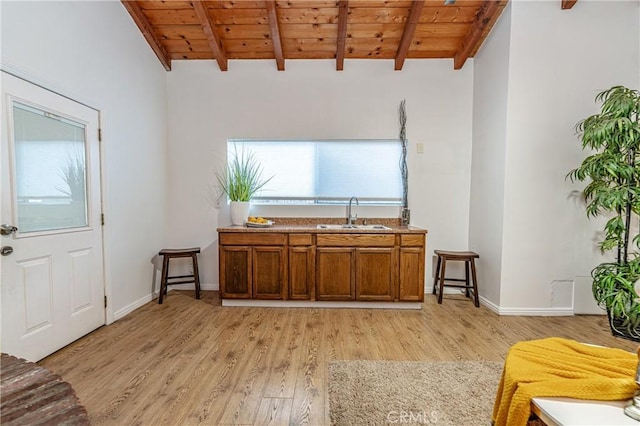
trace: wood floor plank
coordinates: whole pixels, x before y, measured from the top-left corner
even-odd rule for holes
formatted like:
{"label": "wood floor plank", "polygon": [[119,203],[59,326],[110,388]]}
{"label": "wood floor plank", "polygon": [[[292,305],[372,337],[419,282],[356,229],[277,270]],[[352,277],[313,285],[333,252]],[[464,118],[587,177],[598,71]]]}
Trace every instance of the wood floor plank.
{"label": "wood floor plank", "polygon": [[502,361],[511,345],[519,341],[555,336],[634,351],[637,344],[611,336],[605,316],[537,317],[498,316],[484,307],[477,308],[465,297],[447,297],[441,306],[429,295],[420,311],[352,309],[252,308],[222,307],[216,293],[205,291],[201,300],[195,300],[191,292],[171,291],[162,306],[151,302],[115,323],[101,328],[39,362],[71,383],[88,412],[92,425],[145,425],[300,424],[317,425],[328,424],[327,370],[330,361],[354,359],[425,361],[432,360],[479,360]]}
{"label": "wood floor plank", "polygon": [[255,347],[250,351],[245,352],[247,371],[239,380],[231,394],[223,415],[219,420],[221,424],[253,424],[263,399],[264,389],[267,379],[266,373],[269,369],[268,363],[268,351],[273,350],[277,325],[279,323],[278,318],[283,315],[281,311],[264,308],[256,311],[260,313],[253,323],[254,328],[249,330],[249,339],[255,340]]}
{"label": "wood floor plank", "polygon": [[274,328],[277,333],[268,363],[269,369],[266,375],[266,381],[263,392],[265,398],[283,398],[292,399],[294,391],[296,378],[296,367],[292,365],[292,358],[298,344],[297,339],[299,335],[299,326],[296,322],[295,308],[288,310],[284,310],[279,322],[274,325]]}
{"label": "wood floor plank", "polygon": [[324,372],[319,365],[318,352],[321,337],[322,321],[323,316],[319,309],[310,309],[309,315],[305,315],[305,322],[303,328],[301,348],[296,355],[299,361],[297,379],[295,385],[291,418],[291,423],[297,425],[314,425],[323,424],[324,420],[324,382]]}
{"label": "wood floor plank", "polygon": [[292,398],[273,398],[269,397],[263,399],[257,414],[255,424],[257,426],[284,426],[290,424],[291,408],[293,403]]}

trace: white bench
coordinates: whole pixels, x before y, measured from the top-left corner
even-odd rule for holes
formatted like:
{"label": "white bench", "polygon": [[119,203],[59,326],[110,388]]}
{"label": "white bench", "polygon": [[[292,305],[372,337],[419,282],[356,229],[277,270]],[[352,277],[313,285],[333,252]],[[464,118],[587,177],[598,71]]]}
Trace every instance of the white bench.
{"label": "white bench", "polygon": [[622,426],[626,425],[639,426],[640,422],[633,419],[624,413],[624,408],[628,401],[599,401],[583,400],[568,398],[533,398],[531,404],[532,412],[536,414],[541,420],[549,426],[593,426],[597,425],[616,426]]}

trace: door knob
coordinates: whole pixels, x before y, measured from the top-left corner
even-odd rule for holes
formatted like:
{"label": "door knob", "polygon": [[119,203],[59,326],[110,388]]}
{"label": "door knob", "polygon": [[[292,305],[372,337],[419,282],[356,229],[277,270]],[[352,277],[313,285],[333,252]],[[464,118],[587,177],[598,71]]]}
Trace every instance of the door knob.
{"label": "door knob", "polygon": [[7,256],[13,253],[13,248],[10,246],[2,246],[0,249],[0,255],[3,256]]}
{"label": "door knob", "polygon": [[14,226],[6,224],[2,224],[1,226],[0,224],[0,234],[3,235],[10,235],[15,234],[18,230],[18,228]]}

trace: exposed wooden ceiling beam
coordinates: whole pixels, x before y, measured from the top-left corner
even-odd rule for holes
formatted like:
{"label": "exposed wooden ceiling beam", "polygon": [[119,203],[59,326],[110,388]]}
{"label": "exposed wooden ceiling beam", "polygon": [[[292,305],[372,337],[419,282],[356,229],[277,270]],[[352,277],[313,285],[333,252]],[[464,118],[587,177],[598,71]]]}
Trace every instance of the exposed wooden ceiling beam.
{"label": "exposed wooden ceiling beam", "polygon": [[578,0],[562,0],[561,5],[561,9],[564,10],[570,9],[576,4]]}
{"label": "exposed wooden ceiling beam", "polygon": [[424,1],[412,1],[410,11],[405,25],[400,43],[395,58],[395,70],[402,70],[403,65],[409,49],[424,5]]}
{"label": "exposed wooden ceiling beam", "polygon": [[146,40],[167,72],[171,70],[171,59],[168,53],[154,32],[152,27],[147,18],[144,14],[137,1],[122,0],[122,3],[136,24]]}
{"label": "exposed wooden ceiling beam", "polygon": [[461,44],[460,48],[456,53],[454,57],[454,69],[461,69],[468,58],[476,52],[486,36],[486,31],[490,30],[493,25],[500,15],[502,11],[508,2],[508,0],[485,0],[478,13],[474,22]]}
{"label": "exposed wooden ceiling beam", "polygon": [[209,46],[212,51],[221,71],[227,71],[228,67],[228,61],[223,46],[212,25],[206,6],[203,1],[196,0],[192,2],[194,8],[203,30],[207,38]]}
{"label": "exposed wooden ceiling beam", "polygon": [[339,3],[338,26],[337,42],[336,59],[336,70],[341,71],[343,70],[345,53],[346,37],[347,24],[348,16],[348,0],[340,0]]}
{"label": "exposed wooden ceiling beam", "polygon": [[274,52],[277,64],[277,68],[280,72],[285,70],[285,62],[280,33],[279,24],[277,13],[275,0],[267,0],[266,3],[267,10],[271,36],[274,49]]}

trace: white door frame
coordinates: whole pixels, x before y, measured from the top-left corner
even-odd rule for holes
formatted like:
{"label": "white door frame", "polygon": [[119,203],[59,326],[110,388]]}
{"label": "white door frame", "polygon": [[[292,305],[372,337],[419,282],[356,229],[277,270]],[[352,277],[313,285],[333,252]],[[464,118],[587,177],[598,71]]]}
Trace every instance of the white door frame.
{"label": "white door frame", "polygon": [[[109,233],[107,232],[109,228],[107,195],[108,191],[107,179],[105,177],[105,170],[107,170],[107,150],[105,124],[106,120],[104,110],[98,103],[88,100],[83,96],[68,89],[55,84],[17,67],[2,62],[0,65],[0,71],[63,97],[80,104],[97,112],[98,116],[98,127],[101,135],[99,144],[100,162],[100,166],[99,170],[101,195],[100,201],[102,213],[105,218],[105,223],[101,226],[102,241],[103,269],[102,273],[103,277],[104,293],[108,302],[105,311],[105,326],[114,322],[114,314],[112,293],[110,244],[107,243]],[[2,272],[0,263],[0,277]]]}

